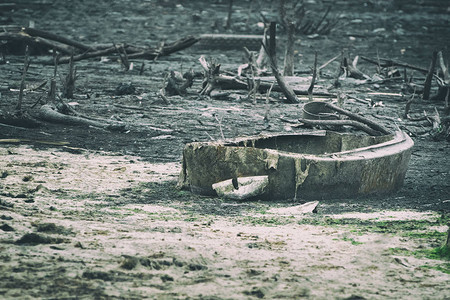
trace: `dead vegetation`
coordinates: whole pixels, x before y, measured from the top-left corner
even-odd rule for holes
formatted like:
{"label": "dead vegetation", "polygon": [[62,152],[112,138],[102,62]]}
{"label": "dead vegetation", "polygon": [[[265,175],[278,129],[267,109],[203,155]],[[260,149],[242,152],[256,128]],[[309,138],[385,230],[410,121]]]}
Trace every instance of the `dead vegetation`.
{"label": "dead vegetation", "polygon": [[[449,106],[448,46],[443,43],[448,33],[444,1],[335,1],[215,1],[209,2],[145,1],[138,3],[100,0],[95,2],[27,1],[0,5],[0,156],[0,231],[4,236],[0,244],[1,274],[0,295],[5,298],[30,297],[54,297],[141,298],[152,295],[168,298],[340,298],[405,298],[448,297],[448,261],[442,251],[448,234]],[[300,132],[322,127],[368,135],[383,135],[400,129],[413,137],[415,144],[403,189],[389,196],[320,201],[307,216],[301,211],[302,197],[297,202],[272,200],[243,202],[198,196],[175,188],[185,143],[226,139],[238,136]],[[302,107],[313,100],[322,102],[339,117],[331,120],[314,120],[302,118]]]}

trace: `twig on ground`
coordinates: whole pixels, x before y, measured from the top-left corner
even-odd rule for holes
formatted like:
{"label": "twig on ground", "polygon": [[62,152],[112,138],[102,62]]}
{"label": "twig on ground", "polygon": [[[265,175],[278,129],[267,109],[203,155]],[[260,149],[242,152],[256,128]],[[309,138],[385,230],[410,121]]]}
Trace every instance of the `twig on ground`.
{"label": "twig on ground", "polygon": [[337,59],[342,55],[340,54],[337,55],[326,62],[319,67],[318,66],[318,70],[320,73],[322,69],[323,69],[331,63]]}
{"label": "twig on ground", "polygon": [[361,56],[361,60],[362,59],[368,62],[378,65],[382,67],[389,67],[396,66],[403,67],[411,69],[422,72],[423,73],[427,73],[428,71],[427,69],[401,62],[397,62],[390,59],[378,58],[377,60],[371,59],[367,57]]}
{"label": "twig on ground", "polygon": [[313,91],[317,74],[317,50],[315,53],[314,64],[312,78],[310,86],[308,89],[308,96],[310,101],[314,100],[313,99]]}
{"label": "twig on ground", "polygon": [[24,65],[22,75],[19,92],[18,101],[16,107],[16,111],[19,112],[22,110],[23,94],[23,93],[25,86],[25,80],[28,69],[30,64],[29,57],[29,49],[27,44],[25,51]]}

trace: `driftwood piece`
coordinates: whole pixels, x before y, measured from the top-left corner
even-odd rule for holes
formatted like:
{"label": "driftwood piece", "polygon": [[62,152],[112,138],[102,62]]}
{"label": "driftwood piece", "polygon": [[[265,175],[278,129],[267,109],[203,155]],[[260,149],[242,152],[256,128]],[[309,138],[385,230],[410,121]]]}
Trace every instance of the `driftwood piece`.
{"label": "driftwood piece", "polygon": [[386,128],[383,126],[367,118],[349,111],[341,108],[333,104],[329,103],[325,103],[325,107],[327,107],[340,113],[347,116],[352,119],[367,125],[373,129],[378,131],[383,134],[391,134],[391,131]]}
{"label": "driftwood piece", "polygon": [[362,59],[366,61],[377,65],[381,67],[392,67],[394,66],[403,67],[414,70],[419,71],[425,74],[429,71],[428,70],[424,68],[409,64],[401,62],[394,61],[390,59],[379,58],[378,60],[372,59],[367,57],[361,56],[361,60]]}
{"label": "driftwood piece", "polygon": [[36,128],[40,126],[41,124],[34,118],[29,114],[26,112],[13,112],[15,113],[8,112],[4,112],[0,111],[0,124],[3,124],[15,127],[26,128]]}
{"label": "driftwood piece", "polygon": [[56,108],[51,105],[47,104],[42,106],[39,110],[39,118],[45,121],[56,123],[71,125],[76,126],[91,126],[99,128],[102,128],[114,131],[120,131],[124,130],[124,125],[120,123],[116,122],[112,122],[104,120],[96,120],[84,118],[84,117],[68,115],[58,112]]}
{"label": "driftwood piece", "polygon": [[[138,48],[130,46],[124,46],[122,51],[126,51],[128,59],[135,59],[139,58],[152,60],[158,57],[168,55],[175,52],[185,49],[196,43],[198,39],[192,36],[188,36],[169,44],[165,44],[162,48]],[[108,48],[94,51],[90,51],[74,56],[73,61],[79,61],[85,59],[93,58],[112,54],[117,52],[116,47],[113,46]],[[59,59],[59,63],[67,63],[70,61],[70,57],[62,57]]]}
{"label": "driftwood piece", "polygon": [[[93,47],[74,40],[45,31],[33,28],[13,26],[3,27],[4,32],[0,32],[0,40],[15,40],[39,44],[58,51],[69,56],[62,57],[58,63],[68,63],[70,60],[70,55],[74,54],[74,61],[111,54],[117,51],[115,46],[110,46],[106,48],[102,47]],[[128,58],[136,58],[153,59],[160,56],[167,55],[186,48],[196,43],[198,39],[192,36],[188,36],[172,43],[166,44],[159,48],[128,47],[123,46],[123,51],[127,50]],[[53,64],[52,60],[49,64]]]}
{"label": "driftwood piece", "polygon": [[138,58],[149,59],[151,60],[161,56],[165,56],[173,53],[187,48],[198,42],[198,39],[192,36],[187,36],[171,43],[165,44],[160,49],[156,49],[148,48],[150,49],[145,49],[139,52],[129,53],[128,58],[134,59]]}
{"label": "driftwood piece", "polygon": [[[249,90],[249,86],[245,79],[245,78],[236,77],[224,75],[219,74],[219,75],[215,77],[213,82],[214,86],[214,89],[219,88],[223,90],[228,90],[232,89],[239,90]],[[277,84],[273,86],[273,82],[269,82],[261,80],[258,88],[258,92],[263,93],[267,92],[272,86],[272,91],[279,92],[284,92],[283,87]],[[308,89],[297,89],[290,87],[292,91],[295,95],[302,96],[308,96]],[[336,95],[331,93],[325,92],[314,92],[314,96],[327,97],[336,97]],[[282,78],[286,85],[289,84]]]}
{"label": "driftwood piece", "polygon": [[83,51],[88,51],[92,49],[91,46],[87,45],[84,44],[74,40],[45,31],[36,29],[34,28],[33,28],[26,27],[22,28],[22,32],[24,32],[30,35],[31,36],[40,37],[45,39],[54,41],[59,42],[63,44],[71,46]]}
{"label": "driftwood piece", "polygon": [[343,63],[343,67],[347,77],[350,77],[361,80],[365,80],[370,79],[370,77],[362,72],[357,68],[357,62],[359,57],[357,56],[356,56],[353,61],[352,64],[349,64],[347,58],[344,58]]}
{"label": "driftwood piece", "polygon": [[73,51],[73,48],[69,47],[69,46],[54,42],[43,38],[31,36],[26,33],[22,32],[0,32],[0,40],[13,41],[19,41],[25,44],[34,45],[39,45],[46,48],[51,49],[55,49],[62,53],[70,55]]}
{"label": "driftwood piece", "polygon": [[359,122],[351,120],[319,120],[303,119],[299,119],[299,121],[305,124],[309,125],[330,126],[343,126],[345,125],[354,127],[363,131],[373,136],[379,136],[383,134],[380,132],[370,127],[369,126]]}

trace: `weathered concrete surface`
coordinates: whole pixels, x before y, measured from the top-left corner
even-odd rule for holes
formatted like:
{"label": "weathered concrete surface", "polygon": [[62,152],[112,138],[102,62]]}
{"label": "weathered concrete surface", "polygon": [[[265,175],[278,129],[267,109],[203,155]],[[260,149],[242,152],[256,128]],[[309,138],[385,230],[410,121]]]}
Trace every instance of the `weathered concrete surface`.
{"label": "weathered concrete surface", "polygon": [[183,153],[183,165],[178,186],[189,189],[196,194],[215,195],[212,184],[236,177],[268,175],[269,180],[268,190],[261,198],[274,199],[319,199],[353,197],[373,193],[386,193],[394,191],[401,187],[406,173],[413,143],[409,136],[400,131],[391,135],[378,137],[343,134],[326,131],[285,135],[276,135],[242,138],[231,141],[202,143],[191,143],[186,146]]}

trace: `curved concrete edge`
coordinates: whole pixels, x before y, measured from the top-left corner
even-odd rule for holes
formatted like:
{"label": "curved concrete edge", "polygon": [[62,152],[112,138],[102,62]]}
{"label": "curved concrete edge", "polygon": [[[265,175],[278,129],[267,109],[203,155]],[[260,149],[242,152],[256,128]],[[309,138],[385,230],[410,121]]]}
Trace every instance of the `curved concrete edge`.
{"label": "curved concrete edge", "polygon": [[[179,180],[178,186],[199,194],[216,195],[211,185],[217,182],[236,177],[267,175],[269,179],[268,190],[264,197],[272,199],[286,199],[299,198],[310,199],[349,198],[374,193],[386,193],[394,191],[401,187],[407,170],[413,144],[411,138],[400,130],[392,134],[392,139],[381,143],[341,152],[316,155],[287,152],[272,149],[252,147],[257,139],[266,138],[263,136],[237,139],[232,142],[191,143],[187,145],[183,154],[183,167]],[[326,132],[297,134],[293,135],[316,135],[323,136]],[[235,146],[240,142],[246,142],[244,146]]]}

